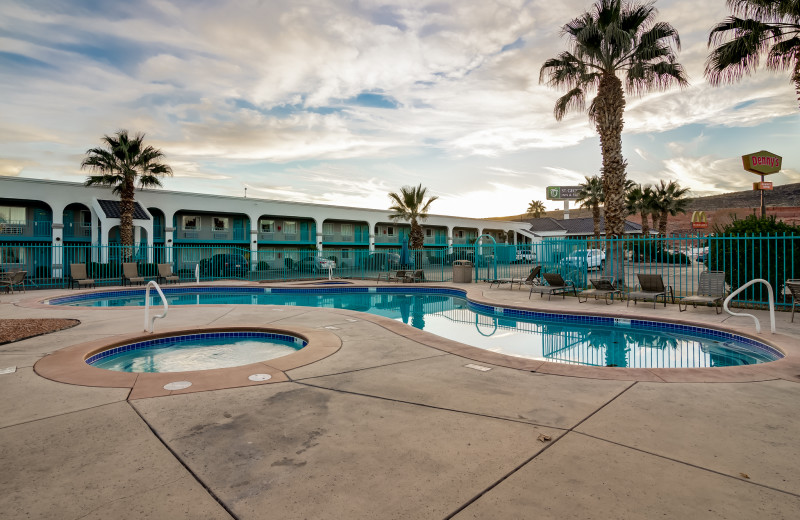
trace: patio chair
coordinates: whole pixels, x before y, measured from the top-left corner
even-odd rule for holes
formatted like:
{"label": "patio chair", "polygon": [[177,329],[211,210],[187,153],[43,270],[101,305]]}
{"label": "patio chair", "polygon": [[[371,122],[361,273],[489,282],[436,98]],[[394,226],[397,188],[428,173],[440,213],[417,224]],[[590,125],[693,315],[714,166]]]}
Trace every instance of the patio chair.
{"label": "patio chair", "polygon": [[790,292],[792,299],[792,305],[791,322],[793,322],[795,309],[795,304],[800,303],[800,279],[790,279],[785,281],[785,286]]}
{"label": "patio chair", "polygon": [[529,299],[534,292],[539,293],[541,298],[546,293],[550,301],[552,294],[561,294],[563,299],[568,291],[572,291],[574,295],[577,295],[576,287],[572,281],[565,281],[559,273],[542,273],[548,285],[532,285],[529,294]]}
{"label": "patio chair", "polygon": [[420,269],[416,269],[418,270],[413,270],[407,271],[403,282],[414,283],[421,282],[425,282],[424,270]]}
{"label": "patio chair", "polygon": [[717,314],[721,313],[722,302],[725,296],[725,273],[722,271],[707,271],[700,273],[699,278],[697,294],[683,298],[678,301],[679,311],[683,312],[687,310],[689,304],[696,308],[698,304],[706,305],[710,304],[714,306]]}
{"label": "patio chair", "polygon": [[578,299],[579,303],[587,302],[590,296],[594,296],[595,300],[602,296],[604,299],[606,304],[609,305],[613,303],[614,295],[617,294],[621,295],[622,291],[614,285],[612,277],[602,277],[595,280],[590,280],[593,288],[584,290],[578,294]]}
{"label": "patio chair", "polygon": [[412,271],[406,270],[397,270],[394,274],[390,273],[387,274],[387,282],[400,282],[405,281],[406,275]]}
{"label": "patio chair", "polygon": [[86,264],[70,264],[70,287],[73,288],[77,285],[79,288],[90,285],[95,286],[95,280],[89,278],[87,274]]}
{"label": "patio chair", "polygon": [[665,308],[667,303],[667,297],[670,297],[672,303],[674,303],[674,294],[672,286],[665,286],[662,278],[660,274],[644,274],[638,273],[637,277],[639,281],[639,290],[629,291],[627,304],[627,307],[632,299],[636,305],[638,299],[646,300],[652,298],[655,307],[659,296],[663,297]]}
{"label": "patio chair", "polygon": [[174,274],[172,270],[171,264],[167,263],[163,264],[158,264],[158,271],[157,282],[164,283],[179,283],[180,277]]}
{"label": "patio chair", "polygon": [[132,285],[133,283],[144,284],[144,277],[141,277],[138,272],[138,265],[135,263],[123,263],[122,286],[126,285],[126,282]]}
{"label": "patio chair", "polygon": [[539,277],[541,272],[541,266],[536,266],[531,269],[529,274],[525,279],[519,278],[515,278],[511,280],[510,287],[512,290],[514,284],[518,284],[521,291],[522,285],[535,285],[539,286],[543,284],[542,283]]}

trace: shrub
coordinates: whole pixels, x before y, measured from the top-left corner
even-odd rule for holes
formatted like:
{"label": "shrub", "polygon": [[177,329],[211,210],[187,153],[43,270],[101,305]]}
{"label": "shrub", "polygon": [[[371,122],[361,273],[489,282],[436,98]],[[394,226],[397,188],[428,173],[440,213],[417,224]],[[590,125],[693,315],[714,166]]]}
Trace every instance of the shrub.
{"label": "shrub", "polygon": [[292,269],[294,266],[294,260],[291,258],[287,257],[284,261],[285,267],[288,269]]}
{"label": "shrub", "polygon": [[259,261],[256,270],[259,271],[265,271],[270,269],[269,264],[265,261]]}
{"label": "shrub", "polygon": [[[727,284],[734,290],[752,279],[761,278],[767,280],[776,292],[780,291],[786,279],[800,274],[800,227],[787,224],[779,221],[773,216],[764,218],[751,215],[742,220],[735,219],[725,226],[714,225],[715,239],[709,241],[709,251],[706,263],[710,270],[724,271]],[[740,296],[748,300],[763,301],[767,298],[763,287],[757,284],[742,292]]]}

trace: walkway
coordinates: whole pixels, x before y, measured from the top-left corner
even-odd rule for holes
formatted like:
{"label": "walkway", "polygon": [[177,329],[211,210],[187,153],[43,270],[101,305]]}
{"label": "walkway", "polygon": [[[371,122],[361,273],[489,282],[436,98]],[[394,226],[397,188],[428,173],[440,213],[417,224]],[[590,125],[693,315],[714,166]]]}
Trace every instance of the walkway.
{"label": "walkway", "polygon": [[[800,369],[788,364],[786,373],[765,374],[751,382],[669,383],[568,376],[514,369],[465,358],[430,346],[418,334],[397,335],[394,324],[340,310],[234,306],[173,307],[163,327],[266,325],[315,327],[332,332],[342,340],[342,349],[328,358],[287,372],[288,382],[128,401],[127,390],[66,385],[38,377],[31,368],[38,359],[59,349],[87,341],[140,331],[142,309],[29,308],[19,303],[65,291],[47,291],[2,297],[0,318],[42,317],[79,318],[81,326],[0,347],[0,367],[17,366],[17,372],[0,375],[0,518],[115,519],[405,518],[409,519],[586,518],[795,518],[800,510],[800,413]],[[593,304],[532,298],[531,307],[623,313],[714,322],[721,320],[710,308],[678,315],[677,308]],[[528,305],[527,293],[473,284],[470,289],[490,301]],[[788,314],[778,314],[782,342],[793,343],[800,323],[790,324]],[[725,325],[753,330],[746,319],[732,318]],[[489,367],[489,371],[473,370],[468,363]]]}

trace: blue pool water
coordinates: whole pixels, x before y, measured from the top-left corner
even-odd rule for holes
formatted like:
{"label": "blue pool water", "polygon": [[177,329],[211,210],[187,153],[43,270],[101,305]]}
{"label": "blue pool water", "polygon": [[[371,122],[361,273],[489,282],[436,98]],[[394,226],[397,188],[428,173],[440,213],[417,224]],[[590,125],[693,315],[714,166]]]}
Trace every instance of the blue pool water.
{"label": "blue pool water", "polygon": [[[630,367],[716,367],[755,364],[779,359],[782,355],[767,345],[748,338],[716,330],[653,321],[616,319],[604,317],[554,314],[488,306],[468,301],[461,292],[452,289],[370,288],[285,289],[245,288],[186,288],[165,289],[169,305],[238,304],[320,307],[347,309],[383,316],[461,343],[512,356],[580,365]],[[137,289],[94,295],[85,293],[51,300],[50,304],[104,307],[144,306],[144,290]],[[157,296],[151,295],[151,305],[158,307]]]}
{"label": "blue pool water", "polygon": [[281,357],[295,352],[305,346],[305,342],[289,336],[269,333],[251,332],[219,332],[160,338],[118,347],[101,352],[85,360],[92,366],[110,370],[128,372],[178,372],[235,367]]}

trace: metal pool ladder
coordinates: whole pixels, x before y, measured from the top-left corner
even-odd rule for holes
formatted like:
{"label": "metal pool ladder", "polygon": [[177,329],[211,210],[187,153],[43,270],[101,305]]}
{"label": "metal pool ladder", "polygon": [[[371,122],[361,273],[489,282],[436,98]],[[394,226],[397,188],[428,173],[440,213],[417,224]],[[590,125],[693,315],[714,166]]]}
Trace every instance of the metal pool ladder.
{"label": "metal pool ladder", "polygon": [[[154,333],[154,323],[156,319],[165,318],[168,311],[168,303],[159,285],[155,281],[151,280],[146,284],[145,303],[144,326],[144,332]],[[150,317],[150,302],[149,298],[151,285],[155,288],[162,300],[164,310],[162,314]]]}
{"label": "metal pool ladder", "polygon": [[723,309],[731,315],[734,316],[749,316],[755,321],[756,333],[761,333],[761,328],[759,320],[754,315],[747,313],[736,313],[731,311],[728,307],[729,302],[738,294],[750,286],[757,283],[762,283],[766,285],[768,290],[768,298],[771,327],[771,333],[775,334],[776,330],[775,324],[774,297],[773,290],[771,284],[767,281],[763,279],[753,279],[737,289],[726,298],[723,303]]}

